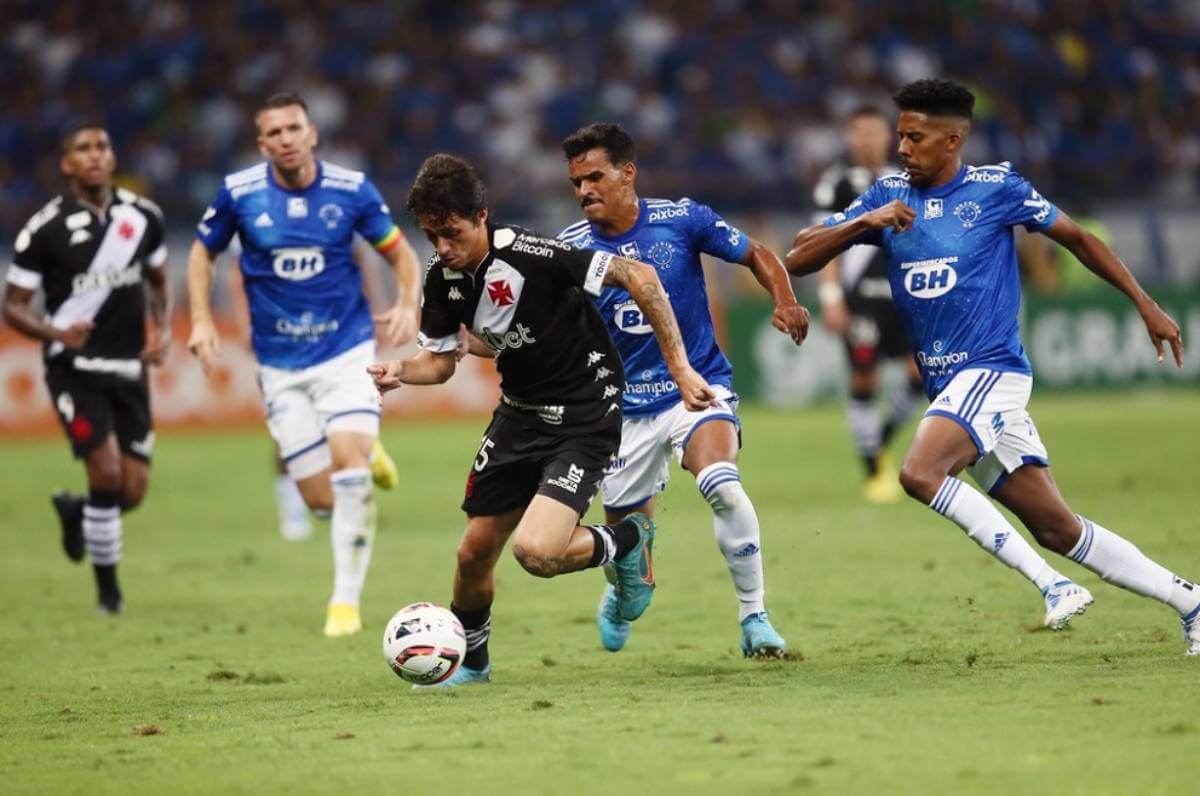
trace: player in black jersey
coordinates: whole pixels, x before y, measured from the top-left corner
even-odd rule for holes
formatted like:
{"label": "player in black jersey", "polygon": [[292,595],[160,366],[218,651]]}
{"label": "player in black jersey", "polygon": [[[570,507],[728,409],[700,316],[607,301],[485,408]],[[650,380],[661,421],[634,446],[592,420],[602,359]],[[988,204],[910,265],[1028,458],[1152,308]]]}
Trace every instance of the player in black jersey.
{"label": "player in black jersey", "polygon": [[445,685],[487,681],[491,675],[487,647],[494,590],[493,569],[510,534],[514,536],[513,551],[524,570],[546,578],[612,563],[622,616],[632,622],[648,607],[654,586],[651,551],[655,526],[645,514],[633,514],[615,525],[579,526],[579,522],[620,443],[624,374],[620,357],[592,300],[604,285],[618,285],[629,291],[654,331],[685,405],[692,410],[706,409],[716,397],[712,389],[690,366],[676,319],[653,267],[607,253],[578,248],[510,226],[490,222],[483,184],[465,160],[437,154],[425,161],[410,192],[408,207],[435,248],[426,273],[418,354],[410,359],[375,364],[369,369],[381,393],[406,384],[442,384],[455,372],[461,330],[467,330],[495,353],[503,392],[467,479],[463,505],[469,521],[458,550],[452,607],[466,629],[468,649],[462,665]]}
{"label": "player in black jersey", "polygon": [[[16,237],[14,262],[7,273],[3,317],[24,335],[44,342],[45,377],[54,405],[76,457],[84,461],[88,484],[86,497],[57,492],[52,500],[62,526],[63,549],[72,561],[81,561],[85,552],[92,558],[102,613],[119,614],[123,603],[115,569],[122,552],[121,512],[137,507],[146,493],[153,440],[146,367],[163,362],[170,339],[170,308],[162,213],[154,203],[112,183],[116,162],[106,130],[96,123],[74,125],[63,138],[61,169],[70,187],[33,215]],[[34,310],[32,301],[39,288],[44,294],[46,318]],[[146,340],[147,306],[154,321],[154,336]]]}
{"label": "player in black jersey", "polygon": [[[860,246],[847,250],[820,273],[819,295],[823,326],[843,339],[851,372],[849,390],[848,421],[867,474],[863,495],[870,502],[896,502],[902,497],[896,473],[886,464],[885,449],[895,431],[905,422],[922,400],[923,390],[906,330],[893,305],[885,255],[878,247]],[[892,135],[889,120],[877,109],[865,106],[854,111],[847,123],[845,134],[849,163],[834,164],[823,173],[814,190],[819,222],[851,203],[887,172],[897,170],[888,166]],[[907,366],[906,380],[890,397],[887,418],[881,418],[876,403],[879,387],[879,364],[888,359],[903,361]]]}

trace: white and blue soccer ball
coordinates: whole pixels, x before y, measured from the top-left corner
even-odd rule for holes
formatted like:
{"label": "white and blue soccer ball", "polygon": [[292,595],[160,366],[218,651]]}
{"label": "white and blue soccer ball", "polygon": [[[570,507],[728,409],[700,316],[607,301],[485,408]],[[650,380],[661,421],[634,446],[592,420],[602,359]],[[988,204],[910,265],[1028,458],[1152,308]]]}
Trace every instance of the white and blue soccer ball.
{"label": "white and blue soccer ball", "polygon": [[383,652],[393,672],[406,681],[419,685],[435,685],[449,678],[458,668],[466,651],[466,638],[461,622],[450,610],[434,604],[422,602],[409,605],[399,610],[388,622],[383,637]]}

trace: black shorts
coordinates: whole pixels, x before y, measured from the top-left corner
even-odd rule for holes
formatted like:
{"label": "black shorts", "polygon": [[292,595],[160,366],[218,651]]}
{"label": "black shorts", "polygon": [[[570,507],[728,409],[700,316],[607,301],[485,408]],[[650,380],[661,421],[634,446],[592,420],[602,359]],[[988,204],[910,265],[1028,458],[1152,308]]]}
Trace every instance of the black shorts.
{"label": "black shorts", "polygon": [[150,410],[149,392],[145,374],[135,380],[107,374],[82,373],[67,365],[52,365],[47,367],[45,379],[54,407],[76,457],[82,459],[98,448],[111,433],[115,433],[120,450],[125,454],[149,462],[154,442]]}
{"label": "black shorts", "polygon": [[494,413],[467,479],[462,509],[470,517],[499,515],[529,504],[536,494],[546,495],[582,514],[586,512],[606,469],[620,447],[620,417],[588,434],[562,433],[535,419],[524,419],[501,408]]}
{"label": "black shorts", "polygon": [[874,370],[881,360],[912,357],[912,349],[904,323],[891,300],[861,294],[856,290],[847,294],[846,303],[850,318],[849,326],[843,338],[849,362],[853,371],[857,372]]}

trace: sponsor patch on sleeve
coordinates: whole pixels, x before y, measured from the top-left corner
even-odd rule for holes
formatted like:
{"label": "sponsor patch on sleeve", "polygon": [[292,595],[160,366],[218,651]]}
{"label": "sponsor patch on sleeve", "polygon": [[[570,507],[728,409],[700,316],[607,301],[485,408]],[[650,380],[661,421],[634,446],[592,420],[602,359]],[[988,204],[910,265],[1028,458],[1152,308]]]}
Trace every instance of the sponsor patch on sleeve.
{"label": "sponsor patch on sleeve", "polygon": [[598,296],[602,290],[604,278],[614,256],[608,252],[596,251],[588,267],[583,287],[586,292],[594,296]]}

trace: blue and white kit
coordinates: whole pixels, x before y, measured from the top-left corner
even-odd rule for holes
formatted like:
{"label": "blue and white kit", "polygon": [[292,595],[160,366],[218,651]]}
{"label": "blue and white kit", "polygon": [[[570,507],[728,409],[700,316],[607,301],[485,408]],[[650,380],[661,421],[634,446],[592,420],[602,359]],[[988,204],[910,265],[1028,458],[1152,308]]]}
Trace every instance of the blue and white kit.
{"label": "blue and white kit", "polygon": [[635,507],[662,490],[667,482],[671,455],[682,458],[684,447],[696,427],[713,420],[726,420],[737,424],[737,397],[732,391],[732,366],[716,344],[700,256],[702,252],[732,263],[743,260],[750,240],[706,205],[684,200],[640,199],[638,220],[628,232],[614,237],[606,236],[584,219],[564,229],[557,237],[576,248],[593,248],[654,266],[673,307],[692,367],[716,389],[719,400],[707,410],[690,413],[682,403],[651,328],[626,290],[607,286],[596,301],[622,358],[626,373],[621,450],[601,485],[605,509],[622,510]]}
{"label": "blue and white kit", "polygon": [[330,464],[326,435],[336,430],[378,435],[380,400],[365,369],[375,358],[373,322],[363,293],[360,268],[350,253],[356,232],[385,254],[403,239],[376,187],[360,172],[319,161],[316,178],[306,189],[294,190],[279,185],[268,162],[228,175],[197,227],[197,238],[214,255],[224,250],[236,232],[242,247],[240,263],[251,316],[252,344],[260,366],[259,379],[266,406],[268,425],[291,474],[296,479],[311,477]]}
{"label": "blue and white kit", "polygon": [[899,199],[916,212],[912,228],[902,233],[889,228],[862,235],[854,243],[880,246],[887,253],[889,279],[895,304],[906,324],[931,405],[926,415],[945,416],[964,427],[980,452],[971,474],[986,490],[994,490],[1013,471],[1026,463],[1049,464],[1046,452],[1026,407],[1032,387],[1032,370],[1019,338],[1020,282],[1012,228],[1021,224],[1031,231],[1045,230],[1057,220],[1060,211],[1005,162],[997,165],[963,167],[950,183],[925,190],[911,185],[903,172],[882,177],[843,211],[825,220],[825,226],[836,226]]}

